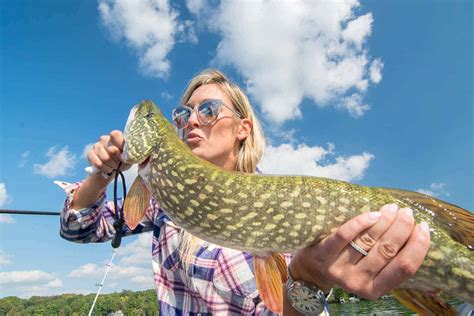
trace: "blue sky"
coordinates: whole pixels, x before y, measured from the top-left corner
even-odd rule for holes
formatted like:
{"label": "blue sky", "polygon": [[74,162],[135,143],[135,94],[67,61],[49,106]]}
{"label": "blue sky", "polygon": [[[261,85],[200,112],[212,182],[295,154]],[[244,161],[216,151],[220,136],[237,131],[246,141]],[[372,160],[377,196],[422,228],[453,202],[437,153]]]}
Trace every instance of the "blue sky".
{"label": "blue sky", "polygon": [[[1,1],[0,136],[0,204],[1,208],[58,211],[64,200],[64,193],[54,184],[54,180],[77,181],[85,177],[86,160],[83,154],[85,147],[113,129],[123,129],[130,108],[144,98],[153,99],[168,115],[177,102],[187,82],[194,74],[207,67],[219,68],[244,87],[264,124],[268,145],[262,166],[268,173],[297,173],[336,178],[371,186],[395,187],[427,193],[469,209],[473,210],[473,152],[472,3],[468,1],[374,1],[325,3],[245,2],[206,2],[194,0],[170,4],[166,1],[144,1],[130,5],[123,1],[50,1]],[[112,251],[110,244],[77,245],[59,238],[59,222],[57,217],[0,216],[0,297],[94,292]],[[149,234],[125,239],[103,292],[152,288]]]}

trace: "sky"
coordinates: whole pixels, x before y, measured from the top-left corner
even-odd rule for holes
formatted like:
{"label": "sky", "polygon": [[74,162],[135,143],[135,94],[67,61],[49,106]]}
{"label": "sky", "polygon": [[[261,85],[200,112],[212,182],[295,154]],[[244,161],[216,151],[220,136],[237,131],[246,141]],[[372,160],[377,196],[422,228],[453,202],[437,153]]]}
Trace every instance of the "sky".
{"label": "sky", "polygon": [[[59,212],[66,196],[53,180],[78,181],[86,176],[84,169],[88,164],[84,153],[101,136],[115,129],[122,130],[132,106],[144,99],[154,100],[168,117],[191,77],[205,68],[218,68],[244,88],[263,123],[267,141],[266,153],[261,165],[264,172],[329,177],[369,186],[392,187],[422,192],[450,202],[469,210],[473,209],[473,9],[471,1],[287,1],[213,1],[189,0],[171,3],[167,0],[126,1],[122,0],[78,1],[42,0],[1,1],[0,6],[0,208]],[[59,217],[48,216],[2,215],[0,219],[0,297],[95,292],[112,253],[111,243],[81,245],[63,240],[59,235]],[[150,234],[123,239],[103,289],[104,293],[125,290],[153,289]],[[126,177],[129,185],[134,177],[133,168]]]}

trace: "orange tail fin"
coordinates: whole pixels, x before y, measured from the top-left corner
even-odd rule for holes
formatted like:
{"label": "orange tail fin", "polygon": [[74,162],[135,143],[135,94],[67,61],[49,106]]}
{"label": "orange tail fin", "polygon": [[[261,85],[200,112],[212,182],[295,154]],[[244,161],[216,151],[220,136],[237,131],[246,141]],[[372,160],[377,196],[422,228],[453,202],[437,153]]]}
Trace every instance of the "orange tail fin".
{"label": "orange tail fin", "polygon": [[447,303],[442,300],[437,294],[433,294],[416,290],[398,289],[391,292],[402,304],[416,313],[420,315],[457,315],[457,312]]}

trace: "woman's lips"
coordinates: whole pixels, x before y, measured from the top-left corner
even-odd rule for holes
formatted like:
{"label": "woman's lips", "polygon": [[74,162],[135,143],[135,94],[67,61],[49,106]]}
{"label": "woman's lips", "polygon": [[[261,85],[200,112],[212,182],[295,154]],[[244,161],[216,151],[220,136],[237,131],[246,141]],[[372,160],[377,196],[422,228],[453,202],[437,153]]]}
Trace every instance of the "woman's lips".
{"label": "woman's lips", "polygon": [[186,140],[188,144],[189,142],[189,144],[198,143],[201,139],[201,137],[197,136],[188,136]]}
{"label": "woman's lips", "polygon": [[189,144],[200,142],[198,141],[202,140],[202,136],[201,138],[197,133],[192,132],[188,134],[186,138],[187,143],[191,143]]}

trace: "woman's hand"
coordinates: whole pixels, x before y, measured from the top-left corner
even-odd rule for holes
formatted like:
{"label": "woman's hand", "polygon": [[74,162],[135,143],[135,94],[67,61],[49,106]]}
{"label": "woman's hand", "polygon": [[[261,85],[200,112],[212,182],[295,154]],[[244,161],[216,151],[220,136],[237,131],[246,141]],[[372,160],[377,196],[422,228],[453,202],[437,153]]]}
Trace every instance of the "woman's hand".
{"label": "woman's hand", "polygon": [[[87,157],[91,166],[93,166],[102,172],[109,174],[115,169],[117,168],[120,161],[119,156],[123,150],[124,145],[125,141],[122,132],[117,130],[113,130],[109,135],[105,135],[101,136],[99,141],[93,145],[93,147],[88,151]],[[128,169],[132,166],[128,164],[122,164],[120,170],[124,171]]]}
{"label": "woman's hand", "polygon": [[[71,208],[80,209],[87,207],[96,202],[106,189],[113,176],[106,179],[99,174],[102,172],[110,174],[117,168],[120,161],[119,156],[123,149],[125,143],[122,132],[118,131],[113,131],[108,135],[101,136],[99,141],[89,150],[87,156],[89,163],[101,172],[89,176],[88,176],[76,192],[71,203]],[[128,169],[132,166],[128,164],[122,164],[120,168],[122,171]]]}
{"label": "woman's hand", "polygon": [[[290,264],[290,269],[292,276],[295,280],[303,280],[315,284],[326,293],[336,284],[345,290],[370,300],[374,300],[400,285],[414,275],[422,263],[429,248],[430,238],[428,225],[424,223],[416,225],[411,210],[407,208],[399,209],[394,203],[382,207],[380,212],[365,213],[358,216],[344,224],[333,233],[319,243],[301,250],[296,253]],[[365,256],[357,251],[350,245],[351,240],[369,253]]]}

